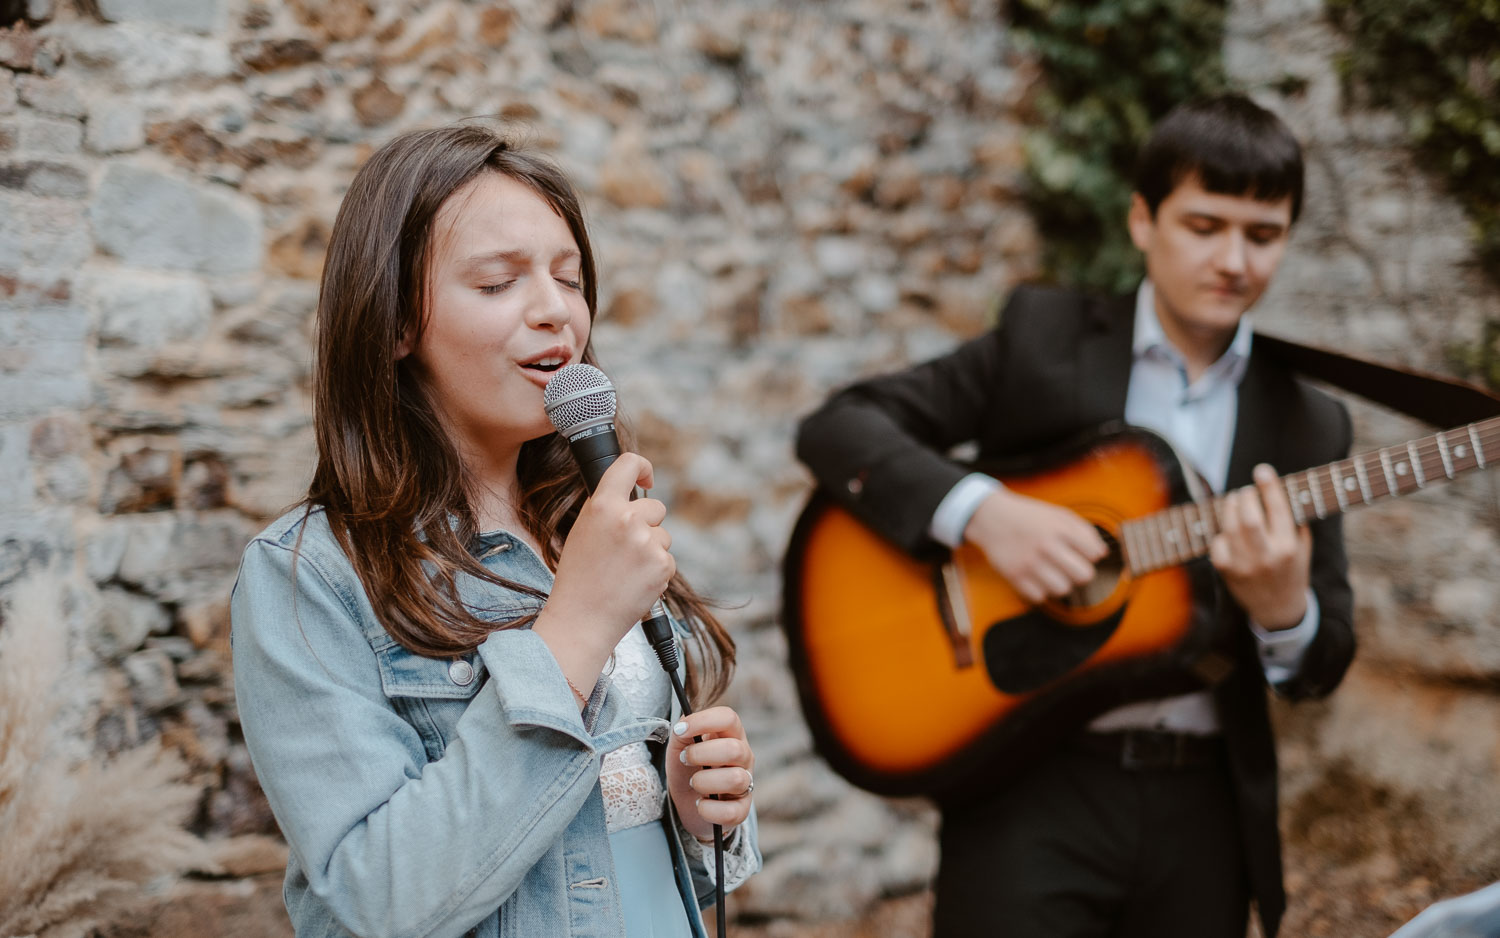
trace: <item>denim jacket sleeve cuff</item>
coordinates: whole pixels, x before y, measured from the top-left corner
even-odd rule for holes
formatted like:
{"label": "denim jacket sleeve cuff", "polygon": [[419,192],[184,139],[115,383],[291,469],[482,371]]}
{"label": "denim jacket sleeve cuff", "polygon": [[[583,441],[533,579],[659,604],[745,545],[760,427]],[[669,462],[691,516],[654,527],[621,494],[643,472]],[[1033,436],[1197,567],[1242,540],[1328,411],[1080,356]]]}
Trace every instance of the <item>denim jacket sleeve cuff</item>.
{"label": "denim jacket sleeve cuff", "polygon": [[577,700],[555,659],[543,640],[529,628],[495,630],[479,647],[479,655],[493,678],[492,682],[507,718],[512,724],[531,725],[553,729],[573,736],[588,745],[593,745],[589,730],[600,709],[607,682],[600,681],[593,690],[584,711],[580,713]]}

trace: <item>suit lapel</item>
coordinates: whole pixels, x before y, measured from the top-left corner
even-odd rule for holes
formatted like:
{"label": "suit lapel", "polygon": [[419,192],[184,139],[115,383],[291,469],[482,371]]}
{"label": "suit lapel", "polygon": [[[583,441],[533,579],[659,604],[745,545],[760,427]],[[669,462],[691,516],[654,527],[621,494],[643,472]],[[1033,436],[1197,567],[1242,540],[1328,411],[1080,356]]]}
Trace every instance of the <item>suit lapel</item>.
{"label": "suit lapel", "polygon": [[1257,463],[1266,462],[1276,466],[1280,465],[1276,431],[1277,407],[1273,376],[1264,356],[1256,356],[1252,345],[1250,360],[1239,388],[1235,431],[1225,486],[1227,490],[1249,484],[1252,480],[1252,470]]}
{"label": "suit lapel", "polygon": [[1123,418],[1132,360],[1131,347],[1133,335],[1135,297],[1134,293],[1119,297],[1102,298],[1094,301],[1087,314],[1087,323],[1080,336],[1077,357],[1079,371],[1076,383],[1079,412],[1086,426]]}

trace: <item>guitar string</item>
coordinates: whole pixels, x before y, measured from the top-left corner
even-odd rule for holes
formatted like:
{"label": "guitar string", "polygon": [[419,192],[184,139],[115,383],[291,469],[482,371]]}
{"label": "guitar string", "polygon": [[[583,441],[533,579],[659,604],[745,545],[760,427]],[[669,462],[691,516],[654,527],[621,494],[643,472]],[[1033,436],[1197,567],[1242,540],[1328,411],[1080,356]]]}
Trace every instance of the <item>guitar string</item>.
{"label": "guitar string", "polygon": [[[1359,453],[1339,461],[1288,475],[1281,480],[1290,498],[1299,498],[1299,486],[1323,503],[1312,515],[1317,520],[1388,497],[1398,497],[1426,487],[1429,481],[1449,480],[1463,473],[1489,465],[1491,453],[1500,458],[1500,418],[1492,418],[1416,439],[1398,449],[1410,449],[1415,459],[1397,459],[1391,464],[1397,468],[1395,490],[1391,489],[1383,463],[1380,473],[1369,472],[1371,461],[1392,457],[1389,446]],[[1133,576],[1182,563],[1206,552],[1209,541],[1221,526],[1222,495],[1201,506],[1186,502],[1122,524],[1122,528],[1133,528],[1135,536],[1121,535],[1145,547],[1143,558],[1127,548],[1126,562]],[[1213,515],[1206,534],[1200,526],[1211,520],[1205,514]],[[1189,519],[1189,512],[1197,512],[1197,519]],[[1330,502],[1339,510],[1329,511]]]}

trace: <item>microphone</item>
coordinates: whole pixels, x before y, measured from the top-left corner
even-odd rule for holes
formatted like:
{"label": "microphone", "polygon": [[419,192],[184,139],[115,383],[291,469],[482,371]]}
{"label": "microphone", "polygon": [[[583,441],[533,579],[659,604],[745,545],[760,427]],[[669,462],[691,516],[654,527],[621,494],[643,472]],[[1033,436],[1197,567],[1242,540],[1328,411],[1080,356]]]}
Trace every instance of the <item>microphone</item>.
{"label": "microphone", "polygon": [[[603,474],[622,452],[614,424],[617,405],[615,387],[600,369],[584,362],[561,367],[547,383],[544,390],[544,405],[548,418],[566,441],[584,477],[587,490],[592,494]],[[642,622],[643,631],[673,683],[677,684],[678,657],[669,617],[662,601],[658,599]],[[688,712],[685,693],[678,693],[684,712]]]}
{"label": "microphone", "polygon": [[[614,424],[617,405],[614,386],[600,369],[585,363],[576,363],[560,368],[547,383],[544,390],[544,406],[550,421],[567,442],[584,478],[587,490],[592,494],[603,474],[622,452]],[[661,599],[657,599],[641,623],[643,631],[669,678],[684,716],[692,712],[682,681],[678,676],[678,655],[669,617]],[[722,827],[716,823],[713,827],[715,859],[715,895],[717,935],[721,938],[727,933],[724,890],[725,876]]]}

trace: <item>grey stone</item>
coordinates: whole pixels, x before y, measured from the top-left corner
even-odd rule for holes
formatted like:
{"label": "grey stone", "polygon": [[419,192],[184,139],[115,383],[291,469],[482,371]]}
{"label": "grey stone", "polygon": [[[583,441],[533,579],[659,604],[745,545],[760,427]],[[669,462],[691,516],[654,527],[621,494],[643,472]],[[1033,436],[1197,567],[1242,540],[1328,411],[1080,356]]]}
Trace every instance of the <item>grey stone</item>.
{"label": "grey stone", "polygon": [[159,711],[182,700],[181,689],[177,682],[172,661],[165,653],[156,649],[147,649],[132,654],[124,659],[121,666],[130,680],[132,697],[136,704],[148,713]]}
{"label": "grey stone", "polygon": [[79,407],[89,400],[92,384],[84,364],[82,339],[87,330],[87,313],[80,309],[72,308],[36,310],[17,310],[0,307],[0,420],[38,416],[54,408]]}
{"label": "grey stone", "polygon": [[185,596],[184,588],[199,574],[231,579],[244,546],[253,532],[244,520],[224,514],[174,512],[134,516],[129,527],[129,537],[120,560],[117,576],[121,580],[167,600],[175,601]]}
{"label": "grey stone", "polygon": [[116,22],[129,21],[142,21],[165,24],[203,33],[213,32],[222,29],[227,20],[225,0],[97,0],[99,12],[107,20]]}
{"label": "grey stone", "polygon": [[84,101],[72,79],[63,77],[44,77],[36,75],[19,75],[16,80],[20,101],[42,112],[70,118],[83,118],[87,111]]}
{"label": "grey stone", "polygon": [[89,149],[96,153],[107,154],[138,149],[145,144],[145,123],[142,109],[129,98],[97,99],[89,105],[86,123],[86,140]]}
{"label": "grey stone", "polygon": [[848,277],[864,271],[866,264],[866,249],[857,239],[840,236],[830,236],[817,239],[814,245],[814,256],[818,266],[828,277],[837,278]]}
{"label": "grey stone", "polygon": [[74,26],[67,32],[73,57],[86,68],[101,73],[96,77],[121,89],[153,89],[169,83],[191,79],[202,81],[225,77],[233,73],[235,67],[226,40],[187,35],[150,23],[129,22],[106,26]]}
{"label": "grey stone", "polygon": [[83,136],[83,126],[75,119],[41,115],[25,114],[18,120],[18,149],[24,153],[75,154],[80,153]]}
{"label": "grey stone", "polygon": [[206,186],[140,166],[116,163],[109,165],[96,193],[91,212],[96,237],[101,247],[130,264],[149,268],[195,270],[207,273],[235,272],[254,269],[261,263],[263,231],[260,205],[221,188]]}
{"label": "grey stone", "polygon": [[76,203],[35,200],[31,197],[0,191],[0,272],[28,270],[74,270],[80,267],[92,253],[93,247],[82,206]]}
{"label": "grey stone", "polygon": [[171,615],[162,605],[146,597],[115,587],[107,587],[100,591],[100,605],[95,645],[101,653],[109,657],[120,657],[139,650],[149,635],[164,633],[172,627]]}
{"label": "grey stone", "polygon": [[213,306],[207,286],[199,278],[120,271],[91,276],[85,289],[98,312],[98,341],[102,347],[121,347],[156,350],[169,343],[200,338],[210,323]]}
{"label": "grey stone", "polygon": [[55,6],[55,0],[27,0],[27,18],[35,22],[43,22],[50,19],[53,15]]}
{"label": "grey stone", "polygon": [[75,165],[49,160],[28,160],[0,165],[0,188],[21,189],[35,196],[80,199],[86,197],[89,191],[89,181],[82,169]]}
{"label": "grey stone", "polygon": [[0,69],[0,114],[6,114],[13,113],[16,109],[19,99],[15,83],[15,75],[7,69]]}
{"label": "grey stone", "polygon": [[0,425],[0,505],[11,511],[19,511],[30,507],[35,501],[34,483],[29,454],[30,424],[26,422],[8,422]]}
{"label": "grey stone", "polygon": [[45,507],[23,512],[6,511],[0,505],[0,591],[27,573],[40,570],[54,564],[65,565],[71,562],[74,545],[71,511]]}

